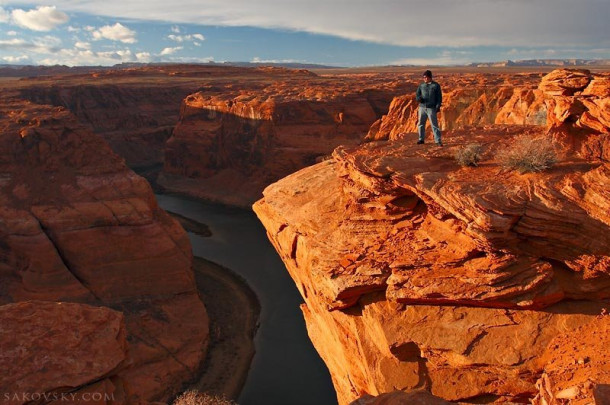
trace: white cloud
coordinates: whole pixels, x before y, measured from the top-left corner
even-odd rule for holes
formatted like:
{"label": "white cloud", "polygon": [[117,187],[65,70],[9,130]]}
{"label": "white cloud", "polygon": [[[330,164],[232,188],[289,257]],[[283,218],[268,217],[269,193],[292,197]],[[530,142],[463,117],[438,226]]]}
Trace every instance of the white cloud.
{"label": "white cloud", "polygon": [[74,46],[79,49],[91,49],[91,44],[87,42],[77,41]]}
{"label": "white cloud", "polygon": [[182,42],[184,41],[184,37],[179,35],[170,34],[169,36],[168,34],[168,39],[169,39],[176,42]]}
{"label": "white cloud", "polygon": [[1,60],[7,63],[18,63],[27,61],[30,59],[29,56],[25,55],[20,55],[22,56],[5,56],[1,58],[0,59]]}
{"label": "white cloud", "polygon": [[182,45],[178,47],[167,47],[163,49],[160,53],[161,56],[172,55],[178,51],[183,49]]}
{"label": "white cloud", "polygon": [[60,47],[62,45],[62,41],[60,38],[48,35],[47,36],[36,38],[32,41],[36,44],[52,49]]}
{"label": "white cloud", "polygon": [[471,59],[461,59],[449,57],[434,57],[432,58],[406,58],[394,61],[389,64],[394,65],[404,65],[427,66],[440,66],[461,65],[469,63]]}
{"label": "white cloud", "polygon": [[[158,58],[158,60],[163,62],[184,63],[204,63],[211,62],[215,60],[214,57],[210,56],[206,57],[191,57],[187,56],[185,57],[172,57]],[[223,61],[218,61],[221,62]]]}
{"label": "white cloud", "polygon": [[177,35],[171,34],[167,36],[170,40],[181,43],[183,42],[196,41],[194,40],[204,41],[205,37],[201,34],[183,35]]}
{"label": "white cloud", "polygon": [[98,30],[92,31],[93,39],[96,40],[107,39],[115,41],[119,41],[125,43],[133,43],[137,42],[136,37],[136,32],[126,27],[119,23],[114,24],[113,26],[107,25],[99,28]]}
{"label": "white cloud", "polygon": [[[261,0],[182,0],[178,2],[155,0],[116,0],[94,1],[55,0],[54,4],[66,10],[110,17],[173,22],[177,24],[187,23],[232,26],[250,26],[296,30],[388,44],[423,47],[432,46],[448,46],[457,47],[486,45],[563,47],[568,46],[592,46],[607,47],[610,42],[608,19],[610,4],[607,0],[466,0],[462,1],[450,0],[380,0],[376,1],[352,0],[307,0],[293,1]],[[13,3],[26,4],[32,0],[12,0]]]}
{"label": "white cloud", "polygon": [[67,28],[68,32],[80,32],[81,30],[80,28],[72,26],[68,26]]}
{"label": "white cloud", "polygon": [[93,26],[88,26],[90,25],[83,27],[84,30],[90,32],[92,32],[96,30],[97,29]]}
{"label": "white cloud", "polygon": [[49,31],[67,22],[70,18],[64,13],[57,10],[55,6],[40,6],[33,10],[26,11],[21,9],[14,9],[11,14],[12,20],[15,24],[21,27],[37,31]]}
{"label": "white cloud", "polygon": [[543,57],[553,57],[558,52],[553,49],[518,49],[514,48],[506,53],[513,58],[522,57],[536,58]]}
{"label": "white cloud", "polygon": [[5,50],[10,49],[10,47],[14,46],[18,46],[26,43],[28,42],[22,39],[13,38],[13,39],[4,40],[0,39],[0,49]]}
{"label": "white cloud", "polygon": [[135,55],[138,62],[144,62],[142,63],[150,62],[151,60],[151,54],[148,52],[140,52]]}
{"label": "white cloud", "polygon": [[258,57],[253,57],[250,62],[253,63],[307,63],[306,61],[293,59],[262,59]]}
{"label": "white cloud", "polygon": [[51,54],[60,51],[61,41],[58,37],[46,36],[44,37],[36,38],[32,40],[27,40],[20,38],[14,38],[6,40],[0,40],[0,50],[9,51],[31,52],[41,54]]}
{"label": "white cloud", "polygon": [[8,31],[7,34],[9,36],[16,36],[17,34],[17,32],[15,31]]}
{"label": "white cloud", "polygon": [[73,49],[63,49],[51,56],[37,61],[37,62],[44,65],[64,64],[74,66],[81,65],[113,65],[118,63],[131,62],[137,61],[137,57],[129,49],[100,52],[96,52],[91,50]]}
{"label": "white cloud", "polygon": [[6,23],[9,21],[10,17],[9,13],[1,7],[0,8],[0,23]]}
{"label": "white cloud", "polygon": [[446,49],[439,51],[436,55],[428,57],[414,57],[397,60],[390,62],[391,65],[405,65],[428,66],[464,65],[470,63],[474,52],[455,49]]}
{"label": "white cloud", "polygon": [[178,34],[180,33],[180,28],[177,26],[172,26],[171,28],[171,32]]}

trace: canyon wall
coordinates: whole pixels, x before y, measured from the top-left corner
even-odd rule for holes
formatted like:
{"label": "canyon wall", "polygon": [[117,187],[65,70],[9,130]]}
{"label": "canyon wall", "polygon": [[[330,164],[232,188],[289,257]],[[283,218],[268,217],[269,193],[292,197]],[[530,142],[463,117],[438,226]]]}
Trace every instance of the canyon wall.
{"label": "canyon wall", "polygon": [[[0,138],[0,240],[0,317],[3,330],[0,360],[4,370],[17,370],[0,377],[0,392],[10,393],[19,388],[56,393],[88,388],[97,383],[105,393],[115,392],[130,401],[166,401],[198,372],[206,351],[208,332],[208,318],[194,281],[190,243],[184,230],[159,207],[147,182],[133,173],[99,136],[92,133],[64,108],[35,104],[21,99],[19,94],[5,91],[0,102],[0,121],[3,129]],[[28,319],[26,324],[15,323],[15,319]],[[65,370],[65,363],[73,364],[75,369]]]}
{"label": "canyon wall", "polygon": [[[562,374],[550,365],[549,344],[565,334],[581,333],[583,341],[596,341],[592,326],[610,299],[610,186],[609,142],[607,76],[564,70],[547,74],[532,92],[540,95],[513,115],[547,117],[528,126],[500,124],[447,131],[444,148],[419,144],[407,139],[336,148],[332,158],[290,175],[265,189],[263,198],[253,206],[304,299],[302,308],[311,340],[329,368],[341,405],[368,394],[424,389],[448,401],[474,403],[526,403],[539,394],[543,373]],[[556,140],[560,161],[547,172],[524,174],[504,169],[495,156],[524,135]],[[483,158],[479,167],[460,167],[453,158],[456,151],[473,141],[481,145]],[[589,389],[580,388],[577,396],[589,398],[609,383],[607,371],[589,373]],[[405,125],[392,108],[385,120],[386,133]],[[596,367],[607,367],[608,362],[599,362]],[[582,361],[583,369],[593,363]]]}
{"label": "canyon wall", "polygon": [[162,164],[165,145],[179,116],[179,107],[182,99],[191,92],[196,85],[192,83],[153,83],[147,86],[140,83],[117,83],[112,79],[99,77],[88,77],[66,82],[59,80],[51,84],[29,86],[21,90],[21,97],[39,104],[46,104],[68,108],[83,124],[89,126],[106,140],[115,153],[123,157],[131,168]]}
{"label": "canyon wall", "polygon": [[16,85],[22,98],[38,104],[45,104],[67,108],[85,125],[104,138],[116,154],[124,158],[130,167],[139,168],[163,164],[165,144],[178,120],[182,100],[191,93],[199,89],[222,91],[223,86],[238,84],[245,76],[262,80],[277,72],[269,72],[264,69],[249,69],[218,65],[176,65],[162,66],[142,66],[131,68],[107,68],[78,74],[59,68],[40,68],[44,76],[21,79]]}
{"label": "canyon wall", "polygon": [[[358,144],[372,123],[386,111],[394,96],[415,89],[416,83],[405,74],[351,74],[323,77],[308,71],[268,67],[250,68],[206,65],[171,65],[107,70],[99,72],[24,79],[17,84],[20,97],[38,104],[48,104],[67,108],[84,124],[102,136],[116,153],[126,160],[127,165],[138,170],[162,188],[203,198],[246,207],[259,198],[265,186],[329,154],[340,144]],[[158,182],[156,177],[161,165],[165,165]]]}
{"label": "canyon wall", "polygon": [[387,109],[394,95],[410,87],[414,88],[414,83],[388,78],[373,77],[370,82],[364,82],[359,78],[334,78],[298,77],[291,80],[275,80],[269,83],[247,84],[244,88],[228,89],[220,95],[202,91],[188,96],[183,102],[179,121],[166,145],[164,169],[158,181],[167,189],[246,208],[259,198],[264,187],[273,182],[328,155],[340,144],[357,145],[373,122]]}

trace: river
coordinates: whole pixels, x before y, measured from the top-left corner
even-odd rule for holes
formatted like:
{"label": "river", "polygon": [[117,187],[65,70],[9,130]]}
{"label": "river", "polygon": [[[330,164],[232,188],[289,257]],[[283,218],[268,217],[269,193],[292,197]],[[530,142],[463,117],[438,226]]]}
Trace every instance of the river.
{"label": "river", "polygon": [[265,230],[253,212],[211,204],[179,196],[157,194],[157,200],[162,208],[207,225],[212,233],[212,237],[202,237],[189,233],[194,255],[205,258],[228,268],[242,276],[257,295],[261,305],[260,326],[255,337],[256,352],[244,387],[238,401],[240,405],[333,405],[337,403],[329,372],[308,338],[303,317],[299,307],[303,300],[279,257],[267,238]]}

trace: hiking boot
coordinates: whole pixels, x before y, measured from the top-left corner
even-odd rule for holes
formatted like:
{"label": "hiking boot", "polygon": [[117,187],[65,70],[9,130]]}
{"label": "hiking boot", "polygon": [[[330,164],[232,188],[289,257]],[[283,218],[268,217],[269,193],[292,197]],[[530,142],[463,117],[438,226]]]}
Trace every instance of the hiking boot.
{"label": "hiking boot", "polygon": [[418,139],[417,144],[423,144],[426,143],[422,140],[419,140]]}
{"label": "hiking boot", "polygon": [[443,143],[442,142],[438,142],[437,145],[437,146],[442,147],[443,145]]}

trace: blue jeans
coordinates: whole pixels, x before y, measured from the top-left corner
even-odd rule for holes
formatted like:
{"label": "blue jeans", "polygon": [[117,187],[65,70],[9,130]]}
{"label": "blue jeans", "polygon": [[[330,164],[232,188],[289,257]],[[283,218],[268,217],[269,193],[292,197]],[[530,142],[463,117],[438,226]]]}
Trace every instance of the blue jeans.
{"label": "blue jeans", "polygon": [[429,118],[432,128],[434,136],[435,143],[441,143],[441,132],[439,126],[438,127],[437,113],[435,108],[428,108],[420,105],[418,113],[418,127],[419,141],[424,141],[425,137],[425,128],[427,119]]}

